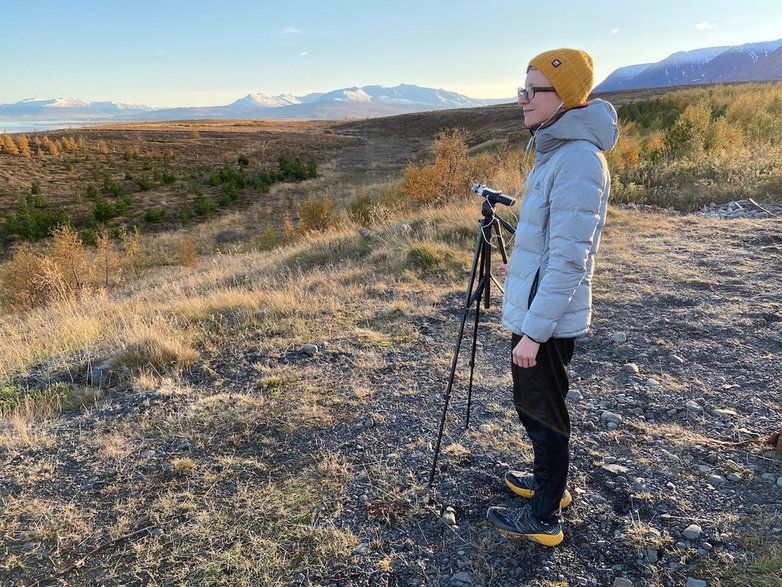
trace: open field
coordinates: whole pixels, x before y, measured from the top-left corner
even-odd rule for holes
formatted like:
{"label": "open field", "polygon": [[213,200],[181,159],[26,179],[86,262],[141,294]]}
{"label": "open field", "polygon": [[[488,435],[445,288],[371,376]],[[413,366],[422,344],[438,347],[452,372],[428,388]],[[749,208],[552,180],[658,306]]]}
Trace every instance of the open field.
{"label": "open field", "polygon": [[[267,194],[250,193],[185,227],[170,220],[146,226],[139,242],[151,262],[129,280],[0,318],[0,585],[26,585],[484,585],[611,585],[620,577],[642,586],[679,586],[696,577],[714,585],[779,586],[782,573],[782,462],[762,440],[782,427],[782,255],[781,218],[727,221],[670,213],[611,208],[597,265],[594,332],[578,341],[572,372],[572,505],[563,512],[565,543],[556,549],[504,540],[484,521],[487,506],[522,503],[505,489],[501,477],[506,468],[528,468],[532,451],[513,412],[508,364],[509,335],[499,324],[498,299],[480,326],[471,428],[463,430],[468,365],[460,363],[434,488],[426,487],[482,202],[459,197],[437,206],[391,210],[360,226],[343,210],[329,229],[306,232],[272,246],[258,246],[263,226],[282,226],[286,213],[298,219],[303,201],[330,196],[341,206],[352,203],[357,191],[396,184],[408,160],[425,161],[441,128],[464,128],[466,145],[475,156],[523,147],[526,137],[514,106],[499,107],[326,124],[194,121],[85,130],[85,149],[56,158],[0,156],[1,202],[13,209],[14,194],[36,181],[44,194],[78,211],[87,201],[73,202],[71,188],[108,169],[133,199],[130,213],[114,222],[141,221],[147,208],[177,207],[191,198],[190,183],[217,200],[222,186],[209,186],[209,175],[244,154],[252,172],[274,165],[280,155],[317,161],[317,178],[273,183]],[[137,191],[125,177],[170,170],[176,181]],[[199,253],[186,264],[177,252],[189,240]],[[217,236],[234,230],[230,243]]]}

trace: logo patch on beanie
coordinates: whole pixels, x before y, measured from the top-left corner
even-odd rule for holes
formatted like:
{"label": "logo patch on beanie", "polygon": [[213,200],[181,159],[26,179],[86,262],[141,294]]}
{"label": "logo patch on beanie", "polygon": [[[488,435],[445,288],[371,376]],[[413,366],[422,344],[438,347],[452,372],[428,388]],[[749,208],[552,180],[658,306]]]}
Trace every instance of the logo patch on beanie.
{"label": "logo patch on beanie", "polygon": [[556,68],[557,67],[561,65],[561,61],[558,59],[554,59],[551,63],[552,66]]}

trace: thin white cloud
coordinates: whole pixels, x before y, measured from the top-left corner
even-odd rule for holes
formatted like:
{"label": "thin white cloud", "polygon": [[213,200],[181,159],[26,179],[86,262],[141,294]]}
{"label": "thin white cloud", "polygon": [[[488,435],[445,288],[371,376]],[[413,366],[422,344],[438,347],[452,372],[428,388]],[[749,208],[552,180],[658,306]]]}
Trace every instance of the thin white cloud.
{"label": "thin white cloud", "polygon": [[693,26],[699,31],[707,30],[711,30],[715,27],[713,25],[709,23],[704,21],[704,22],[697,23]]}
{"label": "thin white cloud", "polygon": [[619,28],[615,28],[610,31],[612,35],[613,34],[617,34],[618,33],[620,29]]}
{"label": "thin white cloud", "polygon": [[303,52],[300,52],[300,56],[303,57],[308,55],[309,53],[305,51],[301,51]]}
{"label": "thin white cloud", "polygon": [[286,27],[283,32],[285,34],[301,34],[301,31],[293,27]]}

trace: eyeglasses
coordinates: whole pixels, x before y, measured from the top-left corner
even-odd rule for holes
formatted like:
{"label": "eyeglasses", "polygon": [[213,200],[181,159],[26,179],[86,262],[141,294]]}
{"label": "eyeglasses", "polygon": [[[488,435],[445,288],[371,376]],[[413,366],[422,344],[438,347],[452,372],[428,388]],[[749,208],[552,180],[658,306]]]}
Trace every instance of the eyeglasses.
{"label": "eyeglasses", "polygon": [[518,97],[519,99],[523,97],[527,100],[532,100],[537,92],[556,92],[556,89],[553,87],[546,87],[529,86],[525,87],[518,87]]}

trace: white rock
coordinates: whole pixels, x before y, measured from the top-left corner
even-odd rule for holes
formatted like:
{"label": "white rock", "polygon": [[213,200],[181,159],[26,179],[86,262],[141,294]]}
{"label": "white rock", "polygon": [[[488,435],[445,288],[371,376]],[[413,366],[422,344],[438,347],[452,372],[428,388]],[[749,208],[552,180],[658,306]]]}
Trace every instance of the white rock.
{"label": "white rock", "polygon": [[619,577],[618,577],[614,579],[612,586],[613,587],[634,587],[632,581],[628,579]]}
{"label": "white rock", "polygon": [[306,354],[311,357],[318,353],[318,349],[317,345],[311,344],[306,344],[302,346],[302,351]]}
{"label": "white rock", "polygon": [[691,401],[686,402],[685,407],[690,411],[699,413],[703,411],[703,407],[693,400],[689,400]]}
{"label": "white rock", "polygon": [[616,464],[605,464],[601,468],[615,475],[625,474],[628,473],[628,468],[624,466]]}
{"label": "white rock", "polygon": [[683,536],[690,540],[695,540],[699,538],[702,533],[702,529],[699,525],[695,524],[690,524],[683,532]]}
{"label": "white rock", "polygon": [[622,332],[618,332],[612,336],[612,340],[614,343],[621,344],[626,342],[627,341],[627,337],[626,333]]}
{"label": "white rock", "polygon": [[442,518],[445,523],[450,526],[456,526],[456,519],[455,512],[453,508],[448,506],[442,515]]}
{"label": "white rock", "polygon": [[650,387],[654,387],[659,386],[659,382],[653,378],[649,378],[645,383],[646,386]]}
{"label": "white rock", "polygon": [[627,363],[622,366],[622,371],[634,374],[638,374],[640,371],[639,367],[634,363]]}

